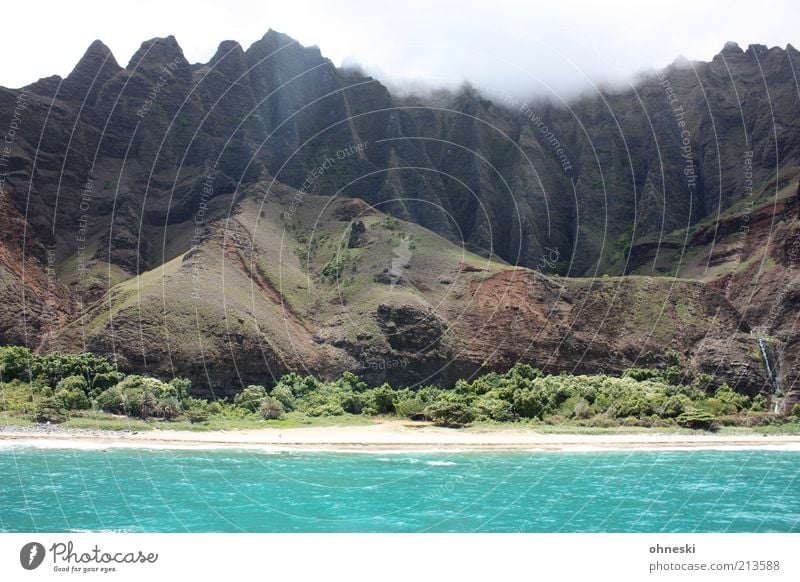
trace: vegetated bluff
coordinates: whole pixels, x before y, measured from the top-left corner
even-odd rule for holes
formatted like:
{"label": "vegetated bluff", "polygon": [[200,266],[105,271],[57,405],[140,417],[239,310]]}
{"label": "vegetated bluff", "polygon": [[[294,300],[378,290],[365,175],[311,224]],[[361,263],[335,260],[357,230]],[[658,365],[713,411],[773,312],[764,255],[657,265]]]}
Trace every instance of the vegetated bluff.
{"label": "vegetated bluff", "polygon": [[87,349],[113,355],[124,369],[189,375],[207,391],[229,390],[294,369],[328,375],[351,368],[376,383],[390,377],[396,383],[439,382],[524,360],[548,370],[619,372],[629,366],[664,365],[666,352],[675,350],[688,370],[710,372],[746,392],[774,389],[752,330],[763,336],[782,391],[792,391],[796,375],[797,256],[800,95],[795,73],[800,63],[797,50],[728,44],[710,63],[677,62],[663,71],[643,76],[628,90],[607,90],[562,104],[539,100],[523,103],[494,88],[436,92],[425,98],[395,98],[378,82],[357,71],[338,69],[315,49],[272,30],[246,50],[233,41],[223,42],[209,64],[188,64],[173,36],[146,41],[124,69],[101,42],[94,42],[68,78],[49,77],[19,90],[0,89],[0,131],[6,132],[3,153],[0,338],[39,349]]}

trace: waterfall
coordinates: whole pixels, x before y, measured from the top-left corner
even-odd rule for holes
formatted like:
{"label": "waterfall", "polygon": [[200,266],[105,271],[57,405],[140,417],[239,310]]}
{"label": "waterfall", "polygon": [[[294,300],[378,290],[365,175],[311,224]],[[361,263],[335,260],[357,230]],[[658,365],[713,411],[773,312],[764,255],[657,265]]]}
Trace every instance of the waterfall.
{"label": "waterfall", "polygon": [[[767,347],[767,343],[762,337],[757,339],[765,365],[768,377],[768,380],[775,394],[777,395],[779,391],[779,385],[777,377],[770,363]],[[776,414],[779,410],[779,404],[776,397],[774,405]]]}

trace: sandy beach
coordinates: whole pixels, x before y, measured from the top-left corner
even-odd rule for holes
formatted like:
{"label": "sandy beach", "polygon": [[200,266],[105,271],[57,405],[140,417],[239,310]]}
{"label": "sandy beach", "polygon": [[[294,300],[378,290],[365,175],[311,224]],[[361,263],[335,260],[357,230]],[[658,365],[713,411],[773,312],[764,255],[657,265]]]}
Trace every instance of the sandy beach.
{"label": "sandy beach", "polygon": [[709,449],[744,449],[765,448],[785,450],[800,450],[800,435],[761,435],[757,434],[721,435],[710,433],[664,433],[652,432],[608,434],[541,433],[529,428],[501,428],[495,429],[475,428],[456,430],[437,427],[425,424],[397,421],[361,426],[335,426],[292,428],[267,428],[254,430],[202,431],[153,430],[140,432],[69,429],[54,427],[0,427],[0,445],[24,445],[58,448],[109,448],[113,447],[180,448],[323,449],[327,450],[370,451],[447,449],[452,450],[518,450],[573,451],[641,449],[654,450]]}

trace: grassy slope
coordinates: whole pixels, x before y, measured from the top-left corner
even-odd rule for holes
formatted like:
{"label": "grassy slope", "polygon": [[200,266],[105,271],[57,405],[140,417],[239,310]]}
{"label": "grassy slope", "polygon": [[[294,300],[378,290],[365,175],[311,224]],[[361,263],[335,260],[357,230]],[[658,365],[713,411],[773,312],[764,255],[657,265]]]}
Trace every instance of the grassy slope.
{"label": "grassy slope", "polygon": [[[285,215],[295,191],[282,186],[266,195],[264,184],[256,186],[228,217],[211,224],[208,233],[196,248],[178,255],[153,270],[115,284],[87,313],[85,320],[73,322],[63,337],[85,332],[89,344],[119,353],[134,352],[127,360],[134,366],[139,358],[155,372],[168,374],[172,360],[180,359],[203,367],[232,365],[225,363],[247,344],[251,350],[240,359],[264,360],[274,375],[285,369],[312,366],[318,357],[331,360],[331,373],[358,366],[347,353],[329,344],[370,336],[379,348],[382,337],[374,316],[380,303],[410,304],[429,309],[452,299],[452,286],[439,283],[444,277],[462,285],[508,266],[470,253],[418,225],[404,222],[387,223],[384,215],[367,207],[362,219],[366,227],[366,244],[361,248],[347,249],[351,221],[336,214],[340,200],[307,195],[290,220]],[[403,272],[403,283],[392,287],[375,279],[386,269],[391,269],[399,248],[410,254]],[[324,266],[339,261],[343,267],[338,277],[323,277]],[[480,272],[461,272],[461,264],[473,266]],[[319,337],[328,341],[320,348]]]}

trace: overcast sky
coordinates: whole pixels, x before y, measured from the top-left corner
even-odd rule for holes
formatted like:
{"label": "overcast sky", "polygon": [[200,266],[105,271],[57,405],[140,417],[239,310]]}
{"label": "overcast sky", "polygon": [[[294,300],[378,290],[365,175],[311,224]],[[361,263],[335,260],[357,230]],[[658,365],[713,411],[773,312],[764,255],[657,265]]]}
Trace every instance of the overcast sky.
{"label": "overcast sky", "polygon": [[389,3],[375,0],[222,0],[113,2],[108,0],[27,0],[4,18],[1,41],[3,46],[0,85],[18,87],[50,74],[67,75],[93,39],[100,38],[111,48],[120,64],[125,65],[144,39],[174,34],[191,62],[206,62],[222,40],[233,39],[247,47],[271,28],[281,31],[308,45],[316,44],[336,64],[356,62],[380,78],[396,83],[415,78],[434,85],[450,85],[466,80],[492,88],[522,94],[533,92],[567,95],[599,81],[625,81],[642,69],[665,66],[679,55],[695,60],[709,60],[730,39],[744,47],[752,43],[784,46],[790,42],[800,45],[798,0],[753,1],[725,0],[618,0],[604,3],[572,0],[505,0],[473,1],[395,0]]}

